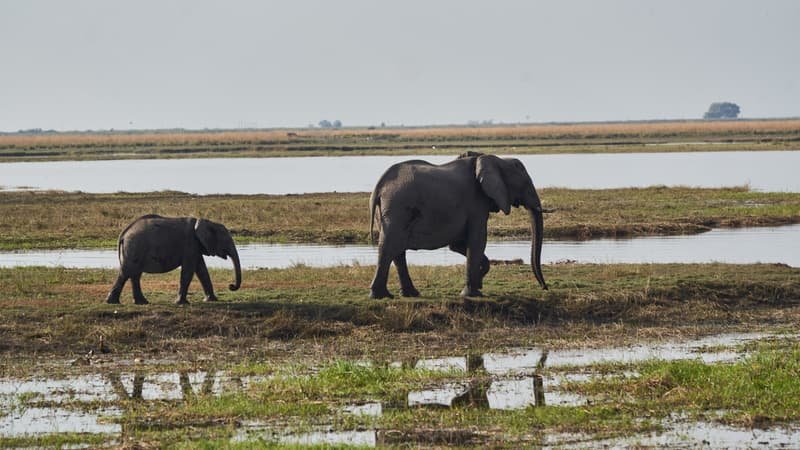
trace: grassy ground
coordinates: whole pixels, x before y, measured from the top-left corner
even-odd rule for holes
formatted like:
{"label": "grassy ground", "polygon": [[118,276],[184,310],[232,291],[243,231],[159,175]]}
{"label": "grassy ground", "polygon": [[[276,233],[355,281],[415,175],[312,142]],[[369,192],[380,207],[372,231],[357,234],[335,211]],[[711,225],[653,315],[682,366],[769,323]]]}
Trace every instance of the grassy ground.
{"label": "grassy ground", "polygon": [[[639,377],[606,378],[566,385],[564,389],[596,399],[586,405],[537,407],[511,411],[489,410],[483,402],[490,377],[481,370],[470,374],[417,370],[408,365],[393,368],[385,363],[426,357],[468,355],[534,345],[552,349],[621,346],[721,332],[761,331],[797,333],[800,316],[800,269],[776,265],[604,265],[560,264],[543,267],[551,289],[543,292],[535,284],[528,266],[494,266],[485,280],[484,299],[459,299],[463,267],[411,267],[412,274],[423,298],[380,301],[367,299],[372,267],[295,268],[244,271],[241,291],[220,291],[220,303],[203,303],[197,282],[192,284],[189,307],[173,305],[178,273],[144,276],[143,289],[152,303],[146,306],[133,305],[128,287],[119,306],[101,303],[115,276],[114,271],[53,268],[0,269],[0,373],[1,377],[82,373],[191,371],[222,369],[234,375],[263,375],[265,380],[220,396],[196,392],[179,401],[142,401],[135,398],[112,402],[122,410],[122,446],[193,448],[261,448],[265,442],[236,443],[231,440],[245,422],[253,420],[280,431],[303,432],[320,428],[339,430],[378,430],[378,443],[385,446],[513,447],[544,444],[553,433],[587,433],[596,437],[617,437],[660,429],[670,414],[679,411],[693,418],[707,418],[723,410],[722,421],[744,426],[798,423],[800,351],[796,337],[761,345],[748,360],[731,365],[654,361],[624,366],[599,365],[593,371],[641,373]],[[452,408],[408,408],[403,405],[407,393],[452,381],[467,382],[476,390]],[[0,438],[0,446],[53,446],[108,442],[105,436],[51,435],[39,437]],[[344,414],[342,406],[378,400],[385,405],[379,417]],[[212,270],[212,278],[220,287],[231,275],[229,270]],[[87,409],[111,405],[83,402],[72,406]],[[399,291],[395,273],[390,278],[390,291]]]}
{"label": "grassy ground", "polygon": [[601,395],[615,403],[628,403],[628,407],[656,412],[661,417],[666,417],[671,411],[682,410],[698,418],[716,412],[723,411],[721,418],[724,423],[750,427],[763,427],[775,424],[800,422],[800,382],[797,375],[800,371],[800,346],[795,339],[774,344],[763,345],[747,360],[728,365],[705,364],[699,361],[676,361],[672,362],[652,361],[634,366],[641,375],[634,379],[604,378],[576,387],[583,393]]}
{"label": "grassy ground", "polygon": [[[178,402],[125,399],[113,403],[122,409],[123,444],[183,448],[256,448],[264,443],[236,444],[229,439],[250,419],[277,430],[301,432],[323,427],[336,430],[377,430],[380,445],[463,446],[499,446],[540,445],[552,433],[586,433],[603,438],[656,430],[676,410],[700,419],[724,409],[723,422],[741,425],[795,424],[798,420],[800,350],[794,338],[758,347],[750,359],[731,365],[654,361],[625,366],[598,366],[595,370],[611,372],[637,371],[640,377],[605,378],[565,386],[567,390],[599,399],[580,406],[551,406],[508,411],[487,409],[481,399],[490,380],[487,373],[441,373],[384,364],[429,356],[455,356],[530,345],[552,348],[616,346],[723,331],[760,330],[796,332],[800,312],[800,270],[776,265],[566,265],[544,267],[552,290],[545,292],[535,287],[528,268],[521,266],[495,266],[486,279],[485,299],[464,300],[457,297],[463,270],[459,267],[412,267],[423,298],[376,301],[366,299],[371,267],[351,267],[245,271],[242,291],[222,293],[219,304],[202,303],[196,291],[188,308],[171,305],[177,283],[176,274],[146,276],[143,287],[153,304],[144,307],[131,305],[128,291],[121,306],[100,303],[113,278],[113,271],[28,268],[0,270],[0,376],[83,370],[62,362],[95,351],[87,370],[97,374],[121,371],[207,370],[224,369],[235,375],[255,375],[267,377],[248,388],[217,396],[197,392]],[[408,408],[403,405],[406,394],[450,381],[469,382],[479,393],[462,399],[454,408]],[[103,443],[102,436],[53,435],[45,437],[0,439],[2,445],[55,445],[84,442]],[[385,405],[380,417],[354,416],[342,412],[342,406],[378,400]],[[213,271],[213,279],[228,278],[228,271]]]}
{"label": "grassy ground", "polygon": [[[529,266],[495,266],[486,278],[483,299],[465,300],[458,297],[463,281],[463,267],[411,267],[412,275],[423,298],[374,301],[367,298],[373,267],[348,266],[322,269],[304,267],[244,271],[242,289],[234,293],[220,290],[221,303],[203,303],[198,292],[190,296],[191,306],[184,308],[172,305],[177,289],[177,273],[144,276],[142,288],[152,304],[145,307],[133,305],[128,285],[119,306],[104,305],[103,300],[114,279],[115,271],[48,268],[0,269],[0,354],[10,358],[44,354],[63,355],[82,354],[98,345],[101,337],[114,352],[147,354],[180,352],[184,356],[200,351],[276,356],[294,339],[326,340],[324,347],[306,346],[303,351],[323,350],[345,356],[435,353],[442,348],[491,347],[554,339],[562,342],[607,333],[622,342],[625,327],[675,328],[677,334],[701,326],[751,324],[765,319],[774,323],[794,321],[800,297],[800,270],[777,265],[604,265],[565,264],[547,266],[543,269],[551,289],[544,292],[535,285]],[[214,271],[211,276],[219,287],[231,276],[230,271]],[[390,278],[390,291],[399,291],[395,275]],[[292,348],[295,358],[303,352]]]}
{"label": "grassy ground", "polygon": [[[369,217],[367,193],[344,194],[270,195],[222,195],[200,196],[171,192],[136,194],[97,194],[46,192],[0,192],[0,249],[102,247],[113,248],[120,231],[136,217],[150,213],[172,216],[200,216],[224,223],[234,234],[238,242],[368,243]],[[559,189],[541,189],[540,194],[544,207],[554,211],[545,215],[545,236],[551,238],[582,239],[600,237],[620,237],[653,234],[697,233],[716,227],[775,225],[800,222],[800,193],[754,193],[745,188],[704,189],[654,187],[642,189],[579,190]],[[515,210],[508,216],[492,214],[489,226],[490,238],[529,238],[529,219],[524,210]]]}
{"label": "grassy ground", "polygon": [[507,125],[472,127],[432,127],[410,128],[318,130],[307,129],[279,130],[122,132],[10,134],[0,135],[0,161],[200,157],[254,157],[385,154],[457,154],[469,149],[501,153],[624,152],[757,150],[797,149],[800,138],[800,119],[778,120],[700,121],[523,125]]}

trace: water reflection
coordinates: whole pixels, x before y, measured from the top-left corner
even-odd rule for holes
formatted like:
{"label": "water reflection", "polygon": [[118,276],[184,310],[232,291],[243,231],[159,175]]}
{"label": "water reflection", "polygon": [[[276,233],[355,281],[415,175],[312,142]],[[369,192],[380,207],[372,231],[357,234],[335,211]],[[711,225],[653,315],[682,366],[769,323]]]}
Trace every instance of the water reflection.
{"label": "water reflection", "polygon": [[543,448],[568,448],[591,449],[626,448],[700,448],[741,449],[764,448],[796,448],[800,438],[800,429],[784,427],[768,429],[751,428],[749,429],[737,428],[722,424],[702,421],[673,418],[663,423],[663,431],[598,440],[591,435],[582,433],[557,433],[544,436],[546,444]]}
{"label": "water reflection", "polygon": [[[773,337],[770,333],[732,333],[712,336],[684,342],[669,341],[655,344],[636,344],[624,347],[611,347],[591,349],[584,348],[578,349],[548,350],[547,367],[559,368],[570,367],[582,367],[600,363],[631,363],[654,359],[669,361],[683,359],[699,359],[706,363],[731,362],[743,357],[743,353],[733,350],[737,345]],[[544,349],[532,348],[500,353],[488,353],[484,355],[484,368],[490,374],[500,376],[527,374],[536,372]],[[727,347],[732,349],[704,352],[704,348],[720,348]]]}
{"label": "water reflection", "polygon": [[61,433],[119,434],[122,430],[121,424],[108,422],[101,418],[110,417],[118,417],[122,414],[121,410],[114,408],[108,408],[90,411],[59,408],[29,407],[9,411],[5,414],[0,414],[0,437],[15,437]]}
{"label": "water reflection", "polygon": [[[37,188],[96,193],[126,192],[145,192],[171,190],[201,194],[248,194],[265,193],[274,194],[324,192],[370,192],[379,176],[392,164],[410,159],[423,159],[438,164],[452,160],[454,156],[381,156],[274,158],[242,158],[29,162],[0,163],[0,179],[5,187],[28,186]],[[796,177],[796,168],[800,166],[800,151],[759,151],[755,152],[714,152],[532,155],[515,155],[526,165],[537,187],[551,186],[595,189],[660,185],[709,187],[732,186],[748,184],[755,190],[800,192],[800,177]],[[219,177],[219,172],[236,176]]]}
{"label": "water reflection", "polygon": [[[697,235],[643,237],[628,239],[601,239],[586,241],[545,241],[542,252],[543,264],[550,264],[566,260],[589,263],[698,263],[717,262],[741,264],[754,263],[781,263],[800,268],[800,224],[787,226],[732,229],[717,229]],[[314,267],[325,267],[354,264],[373,265],[377,259],[377,247],[365,245],[348,245],[342,246],[295,244],[252,244],[238,246],[243,269],[266,268],[287,268],[299,263]],[[118,258],[115,250],[52,250],[41,251],[0,252],[0,267],[35,266],[59,266],[71,268],[118,268]],[[501,260],[521,259],[528,265],[530,261],[530,241],[489,241],[485,252],[490,259]],[[466,258],[444,248],[431,251],[408,251],[407,259],[411,265],[462,265]],[[209,267],[230,269],[230,262],[209,256],[206,260]]]}
{"label": "water reflection", "polygon": [[[481,408],[509,410],[546,406],[580,406],[590,400],[566,389],[565,384],[587,382],[598,376],[635,377],[639,374],[623,372],[602,375],[587,371],[586,366],[600,362],[633,362],[648,359],[699,359],[709,362],[731,361],[745,356],[744,344],[782,336],[768,333],[714,335],[689,341],[646,344],[615,348],[550,350],[544,365],[541,349],[523,349],[474,355],[439,358],[425,358],[392,367],[413,367],[427,371],[436,370],[449,374],[447,381],[435,382],[425,388],[407,392],[400,404],[385,402],[379,399],[347,405],[338,409],[343,413],[358,416],[377,417],[394,408]],[[225,371],[205,370],[148,373],[142,370],[113,371],[64,377],[6,378],[0,379],[0,437],[68,432],[118,435],[124,431],[116,421],[123,416],[122,407],[130,402],[163,401],[179,401],[197,396],[212,396],[248,390],[255,384],[269,379],[264,376],[237,376]],[[396,435],[389,431],[361,430],[348,431],[320,430],[304,433],[292,433],[256,422],[242,425],[234,439],[303,444],[335,444],[374,445],[378,443],[428,442],[424,436]],[[436,442],[445,443],[478,438],[473,434],[436,436]],[[687,442],[672,435],[667,442]],[[95,407],[99,404],[120,404],[113,407]],[[661,443],[650,436],[643,441]],[[578,439],[571,435],[564,442]]]}

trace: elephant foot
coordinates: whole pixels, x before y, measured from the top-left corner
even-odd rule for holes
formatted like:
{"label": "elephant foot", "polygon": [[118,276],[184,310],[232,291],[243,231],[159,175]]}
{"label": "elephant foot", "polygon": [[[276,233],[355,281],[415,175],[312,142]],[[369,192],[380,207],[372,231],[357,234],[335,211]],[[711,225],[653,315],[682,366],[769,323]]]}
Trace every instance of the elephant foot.
{"label": "elephant foot", "polygon": [[145,298],[144,297],[140,298],[134,299],[135,304],[140,305],[144,305],[149,304],[149,301]]}
{"label": "elephant foot", "polygon": [[470,289],[469,287],[465,287],[461,292],[461,297],[482,297],[483,295],[480,290],[476,288],[474,289]]}
{"label": "elephant foot", "polygon": [[213,294],[212,294],[205,297],[204,301],[209,302],[214,302],[218,301],[218,298]]}
{"label": "elephant foot", "polygon": [[373,289],[375,288],[371,289],[370,298],[373,299],[381,299],[386,298],[393,299],[394,297],[386,288],[382,289]]}
{"label": "elephant foot", "polygon": [[419,297],[420,293],[417,289],[412,286],[413,287],[407,288],[409,289],[403,288],[402,287],[401,292],[402,296],[407,297]]}

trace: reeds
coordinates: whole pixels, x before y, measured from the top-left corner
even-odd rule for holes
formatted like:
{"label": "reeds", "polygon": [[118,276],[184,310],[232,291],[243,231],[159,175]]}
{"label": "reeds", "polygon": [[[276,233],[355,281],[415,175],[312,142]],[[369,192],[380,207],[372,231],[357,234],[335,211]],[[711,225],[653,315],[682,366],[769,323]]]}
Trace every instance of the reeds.
{"label": "reeds", "polygon": [[800,119],[778,120],[688,121],[550,124],[528,124],[481,126],[448,126],[385,128],[349,128],[332,130],[322,129],[294,129],[199,131],[83,132],[24,134],[0,134],[0,148],[141,147],[155,146],[232,145],[285,144],[319,141],[405,141],[428,140],[432,141],[518,139],[587,139],[644,138],[651,139],[666,138],[717,137],[729,135],[747,136],[790,135],[800,135]]}

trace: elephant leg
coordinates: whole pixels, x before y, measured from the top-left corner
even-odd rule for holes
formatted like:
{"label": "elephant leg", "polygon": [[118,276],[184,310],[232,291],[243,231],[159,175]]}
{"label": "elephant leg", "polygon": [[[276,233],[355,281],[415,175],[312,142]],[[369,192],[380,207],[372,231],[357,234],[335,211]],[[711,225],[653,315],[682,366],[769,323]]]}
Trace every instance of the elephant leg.
{"label": "elephant leg", "polygon": [[389,298],[394,298],[387,288],[388,274],[391,263],[395,255],[388,252],[388,247],[385,241],[381,240],[379,244],[378,261],[374,278],[371,284],[371,289],[370,298],[374,299]]}
{"label": "elephant leg", "polygon": [[185,264],[181,266],[179,293],[175,304],[184,305],[189,303],[187,298],[188,290],[189,286],[194,275],[194,269],[193,264],[189,265]]}
{"label": "elephant leg", "polygon": [[204,291],[205,295],[205,301],[217,301],[218,299],[215,294],[213,288],[208,270],[203,258],[200,256],[196,269],[196,275],[200,282]]}
{"label": "elephant leg", "polygon": [[400,282],[402,295],[406,297],[417,297],[421,294],[414,286],[409,274],[406,259],[406,252],[404,251],[395,257],[393,261],[397,270]]}
{"label": "elephant leg", "polygon": [[[480,272],[481,276],[477,286],[478,289],[483,289],[482,280],[490,270],[490,262],[488,258],[484,253],[481,259],[480,268]],[[467,251],[466,243],[462,241],[450,245],[449,248],[452,251],[460,254],[466,257]]]}
{"label": "elephant leg", "polygon": [[123,289],[124,285],[128,278],[120,269],[117,279],[114,284],[106,299],[106,303],[111,304],[120,304],[120,296]]}
{"label": "elephant leg", "polygon": [[482,287],[481,262],[485,258],[486,236],[486,225],[484,221],[482,226],[470,226],[467,238],[466,247],[466,255],[467,259],[466,266],[466,284],[460,295],[465,297],[477,297],[482,296],[479,285]]}
{"label": "elephant leg", "polygon": [[149,303],[143,294],[141,288],[140,282],[141,276],[141,272],[130,276],[131,283],[134,300],[135,304],[143,305]]}

